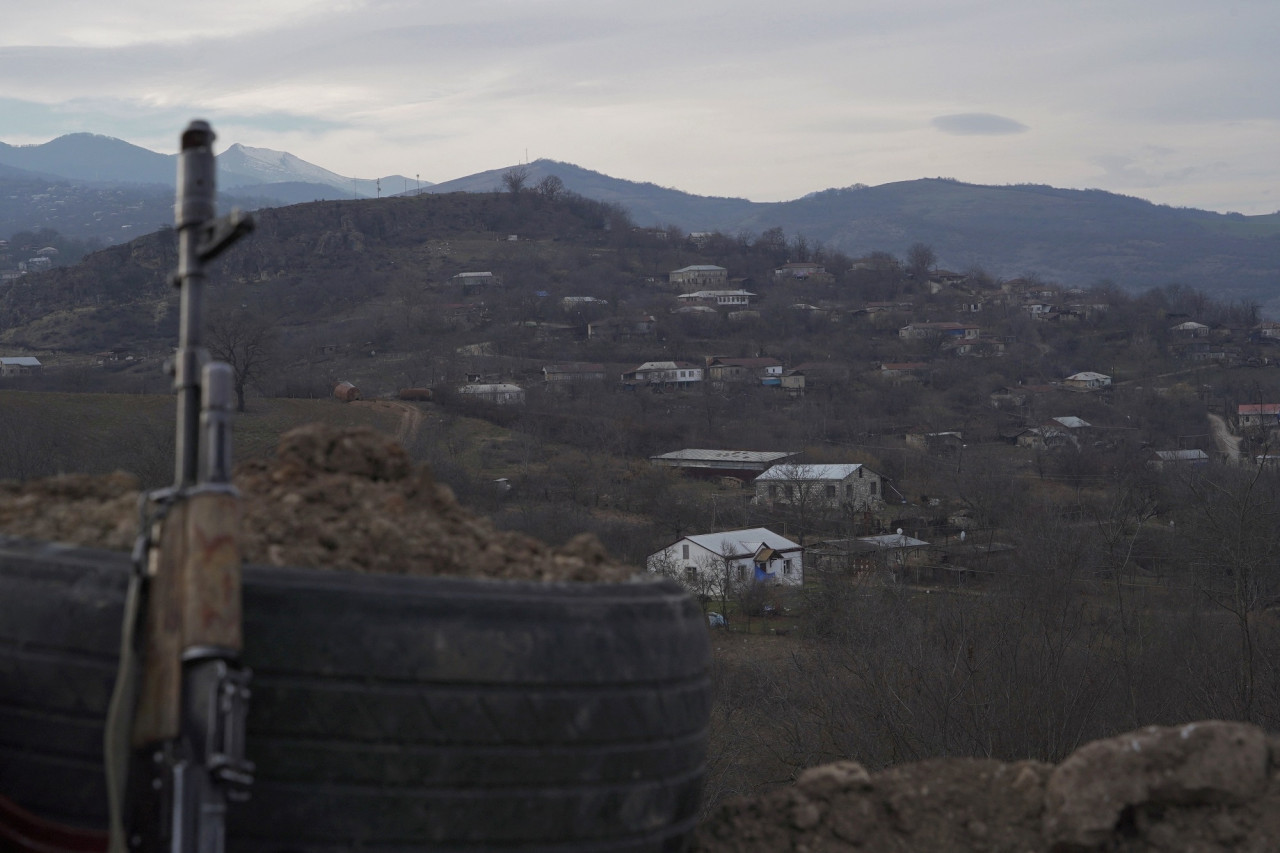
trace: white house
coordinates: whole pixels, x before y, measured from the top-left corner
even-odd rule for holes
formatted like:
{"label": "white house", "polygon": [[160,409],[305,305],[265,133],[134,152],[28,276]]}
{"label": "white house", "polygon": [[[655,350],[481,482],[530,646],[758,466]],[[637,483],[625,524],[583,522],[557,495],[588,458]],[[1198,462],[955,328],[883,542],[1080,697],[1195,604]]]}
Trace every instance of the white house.
{"label": "white house", "polygon": [[495,383],[493,384],[470,384],[462,386],[459,390],[461,394],[495,404],[522,404],[525,400],[524,390],[517,385],[505,383]]}
{"label": "white house", "polygon": [[1065,385],[1072,388],[1087,390],[1109,387],[1112,382],[1111,376],[1089,371],[1085,371],[1068,376],[1064,381]]}
{"label": "white house", "polygon": [[1208,336],[1211,330],[1209,326],[1193,321],[1186,321],[1171,328],[1170,331],[1178,333],[1185,337],[1204,337]]}
{"label": "white house", "polygon": [[688,387],[703,380],[703,369],[692,363],[669,361],[647,362],[630,371],[622,374],[621,379],[623,383],[634,385],[668,385],[676,387]]}
{"label": "white house", "polygon": [[646,558],[649,572],[680,578],[688,586],[713,596],[731,593],[745,585],[758,582],[776,585],[799,586],[803,583],[803,546],[764,528],[755,528],[687,536]]}
{"label": "white house", "polygon": [[883,508],[883,478],[860,463],[843,464],[785,464],[773,466],[754,480],[755,503],[769,505],[781,504],[862,511]]}

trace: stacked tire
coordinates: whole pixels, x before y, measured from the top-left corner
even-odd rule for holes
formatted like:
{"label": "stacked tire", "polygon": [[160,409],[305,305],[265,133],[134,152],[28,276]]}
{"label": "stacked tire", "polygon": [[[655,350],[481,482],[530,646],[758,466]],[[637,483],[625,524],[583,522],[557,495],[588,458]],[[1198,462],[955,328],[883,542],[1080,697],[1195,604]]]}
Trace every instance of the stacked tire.
{"label": "stacked tire", "polygon": [[[244,578],[245,660],[253,671],[247,756],[258,765],[251,800],[231,807],[228,848],[231,852],[365,850],[676,851],[684,848],[697,816],[710,704],[708,636],[699,607],[675,583],[652,581],[612,584],[547,583],[326,573],[303,569],[247,567]],[[101,748],[103,723],[112,685],[129,567],[124,555],[0,539],[0,792],[34,813],[76,826],[102,827],[106,820]]]}

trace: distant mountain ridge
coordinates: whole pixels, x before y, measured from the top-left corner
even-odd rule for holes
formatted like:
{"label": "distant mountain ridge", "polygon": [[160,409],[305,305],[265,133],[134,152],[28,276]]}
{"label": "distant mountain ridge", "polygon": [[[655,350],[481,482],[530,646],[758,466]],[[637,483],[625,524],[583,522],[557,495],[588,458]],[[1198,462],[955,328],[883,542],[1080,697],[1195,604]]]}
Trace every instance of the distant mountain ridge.
{"label": "distant mountain ridge", "polygon": [[[283,152],[234,144],[219,156],[219,185],[224,201],[249,208],[362,197],[458,192],[503,192],[503,175],[511,168],[525,169],[529,187],[554,174],[571,192],[624,207],[638,225],[710,232],[749,238],[777,226],[791,239],[802,235],[810,248],[819,245],[857,257],[879,250],[902,256],[914,242],[931,246],[941,266],[962,272],[977,267],[996,277],[1035,275],[1070,286],[1088,286],[1105,280],[1132,291],[1175,283],[1205,290],[1218,298],[1257,301],[1273,315],[1280,315],[1280,215],[1246,216],[1164,206],[1099,190],[1072,190],[1036,185],[984,186],[937,178],[822,190],[791,201],[762,203],[739,198],[703,197],[650,183],[620,179],[567,163],[547,159],[490,170],[432,186],[398,175],[370,181],[347,178]],[[39,226],[114,244],[170,222],[176,155],[162,155],[107,136],[74,133],[37,146],[0,145],[0,237]],[[111,185],[111,193],[99,188],[83,199],[88,185]]]}
{"label": "distant mountain ridge", "polygon": [[[0,165],[50,178],[112,184],[156,184],[173,187],[176,181],[177,154],[161,154],[112,137],[87,133],[76,133],[62,136],[40,145],[15,146],[0,142]],[[359,179],[343,176],[303,160],[291,154],[264,148],[253,148],[237,143],[218,155],[218,183],[221,190],[252,188],[281,184],[323,186],[329,188],[324,195],[317,196],[314,191],[309,199],[326,198],[374,197],[379,191],[379,181],[389,186],[402,187],[410,180],[402,175],[390,175],[377,179]]]}
{"label": "distant mountain ridge", "polygon": [[163,155],[111,137],[87,133],[77,133],[62,136],[40,145],[13,146],[0,142],[0,164],[46,176],[79,181],[144,184],[174,184],[176,170],[175,155]]}
{"label": "distant mountain ridge", "polygon": [[[50,229],[72,238],[115,244],[171,224],[178,155],[162,154],[107,136],[77,132],[37,145],[14,146],[0,142],[0,240],[19,232]],[[218,156],[218,184],[221,206],[254,209],[316,201],[377,197],[414,183],[404,176],[392,175],[377,179],[354,179],[329,171],[285,152],[234,144]]]}

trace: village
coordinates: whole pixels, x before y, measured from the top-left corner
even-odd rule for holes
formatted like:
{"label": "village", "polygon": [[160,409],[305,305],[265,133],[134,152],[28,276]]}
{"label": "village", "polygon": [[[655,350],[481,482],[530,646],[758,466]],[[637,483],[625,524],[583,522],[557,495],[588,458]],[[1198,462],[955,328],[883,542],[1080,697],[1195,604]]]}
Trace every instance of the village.
{"label": "village", "polygon": [[[669,449],[647,455],[648,462],[714,489],[715,514],[752,526],[710,528],[690,517],[688,531],[660,549],[636,555],[651,571],[677,578],[702,600],[719,624],[735,612],[778,613],[813,579],[840,575],[892,583],[962,585],[1016,570],[1020,560],[1008,519],[997,516],[964,475],[965,464],[1020,481],[1037,480],[1049,490],[1070,482],[1081,496],[1134,476],[1150,480],[1207,464],[1266,464],[1280,406],[1243,382],[1216,389],[1209,380],[1223,372],[1270,370],[1280,326],[1184,292],[1206,324],[1178,305],[1156,305],[1137,330],[1115,330],[1133,319],[1133,301],[1111,289],[1067,289],[1024,278],[1002,282],[930,268],[901,275],[905,291],[896,298],[851,305],[821,298],[836,281],[820,262],[791,262],[772,269],[753,292],[721,265],[695,264],[671,270],[663,283],[670,299],[667,311],[590,320],[582,325],[534,322],[533,340],[546,344],[570,333],[587,346],[643,351],[646,346],[668,350],[662,326],[691,320],[754,328],[781,314],[872,338],[884,360],[867,364],[836,357],[788,361],[779,355],[703,355],[698,358],[651,360],[622,369],[606,362],[561,361],[532,368],[528,359],[504,359],[491,348],[469,361],[471,381],[456,387],[457,399],[476,406],[554,408],[564,417],[616,396],[657,395],[669,419],[719,398],[761,415],[809,409],[817,399],[839,410],[842,394],[875,393],[921,400],[981,369],[991,390],[949,389],[968,404],[911,421],[912,405],[899,403],[892,419],[861,413],[865,430],[851,436],[847,422],[826,435],[766,447],[760,441]],[[1064,368],[1056,374],[1015,369],[1008,385],[991,381],[1014,359],[1022,359],[1029,342]],[[463,272],[454,277],[460,293],[475,296],[503,286],[493,272]],[[1098,341],[1094,359],[1061,359],[1054,341]],[[1140,551],[1134,558],[1149,581],[1167,580],[1163,558]],[[566,313],[609,304],[597,296],[563,296]],[[1182,422],[1162,422],[1149,404],[1154,399],[1179,408]],[[1133,344],[1145,344],[1153,376],[1140,374],[1132,360]],[[875,258],[851,264],[845,276],[885,261]],[[785,302],[807,286],[814,302]],[[1067,512],[1080,514],[1085,497]],[[739,422],[733,434],[751,433]]]}
{"label": "village", "polygon": [[[881,578],[960,582],[1016,563],[1017,544],[965,475],[966,465],[1051,487],[1069,482],[1095,489],[1130,473],[1224,462],[1264,462],[1280,403],[1266,393],[1280,324],[1259,318],[1256,307],[1219,304],[1198,290],[1177,286],[1133,296],[1108,283],[1068,289],[1030,276],[999,280],[976,268],[962,274],[939,268],[931,249],[917,243],[902,261],[882,252],[854,260],[771,230],[751,241],[719,234],[632,228],[608,247],[548,262],[546,238],[510,234],[498,240],[471,234],[427,241],[426,285],[412,295],[395,285],[365,303],[374,320],[271,330],[271,336],[210,341],[261,395],[290,394],[300,384],[344,402],[390,398],[480,417],[549,437],[585,430],[602,406],[626,422],[628,438],[569,439],[583,450],[623,449],[565,463],[607,471],[641,458],[698,486],[698,509],[673,526],[677,543],[629,535],[619,547],[623,556],[682,579],[705,601],[717,598],[723,611],[747,577],[802,588],[808,571],[874,569]],[[97,352],[10,352],[0,357],[0,379],[10,388],[57,388],[60,375],[97,368],[109,388],[153,368],[164,353],[125,343]],[[559,472],[548,457],[540,486],[496,459],[483,459],[454,486],[465,496],[498,481],[509,504],[539,492],[554,504],[565,497],[561,482],[594,476]],[[629,505],[616,474],[599,473],[590,510]],[[274,296],[249,278],[234,290],[242,306],[271,305]],[[733,260],[735,268],[703,261],[644,275],[664,258]],[[496,261],[488,269],[462,266],[478,254]],[[733,516],[744,534],[708,523]],[[396,312],[417,320],[417,327],[391,319]],[[21,279],[44,280],[26,264]],[[693,558],[687,536],[703,537]],[[737,545],[706,548],[715,536]],[[251,345],[271,355],[247,359]],[[572,275],[572,257],[587,269]]]}
{"label": "village", "polygon": [[[252,247],[219,261],[205,344],[234,370],[236,453],[260,466],[287,429],[311,421],[380,428],[458,502],[503,532],[607,554],[624,566],[672,579],[693,596],[712,646],[714,688],[702,814],[736,795],[764,791],[814,765],[854,754],[871,769],[938,756],[1031,756],[1057,762],[1086,741],[1158,720],[1235,719],[1276,729],[1279,577],[1280,479],[1273,463],[1280,416],[1276,363],[1280,329],[1251,304],[1224,302],[1184,284],[1137,293],[1105,280],[1085,287],[942,268],[927,245],[851,258],[774,230],[743,236],[636,228],[606,205],[527,194],[308,205],[262,212]],[[171,386],[160,368],[172,349],[169,235],[155,235],[0,284],[0,436],[17,452],[0,455],[0,480],[125,471],[144,488],[166,484],[173,470]],[[317,555],[333,541],[339,512],[310,546]]]}

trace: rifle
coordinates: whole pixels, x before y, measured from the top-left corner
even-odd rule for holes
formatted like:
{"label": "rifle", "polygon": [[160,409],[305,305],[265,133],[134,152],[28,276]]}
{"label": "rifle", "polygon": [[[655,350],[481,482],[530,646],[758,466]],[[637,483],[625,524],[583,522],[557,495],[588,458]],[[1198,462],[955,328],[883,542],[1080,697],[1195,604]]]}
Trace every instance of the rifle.
{"label": "rifle", "polygon": [[238,211],[216,220],[214,134],[207,122],[193,120],[182,134],[175,213],[180,258],[173,282],[180,290],[180,344],[169,366],[177,399],[175,485],[145,494],[140,500],[140,531],[134,554],[135,570],[126,607],[124,640],[106,741],[112,853],[222,853],[227,802],[247,798],[254,768],[243,753],[250,673],[239,661],[242,648],[239,531],[241,500],[231,481],[232,368],[223,362],[211,362],[202,344],[204,265],[252,229],[252,220]]}

